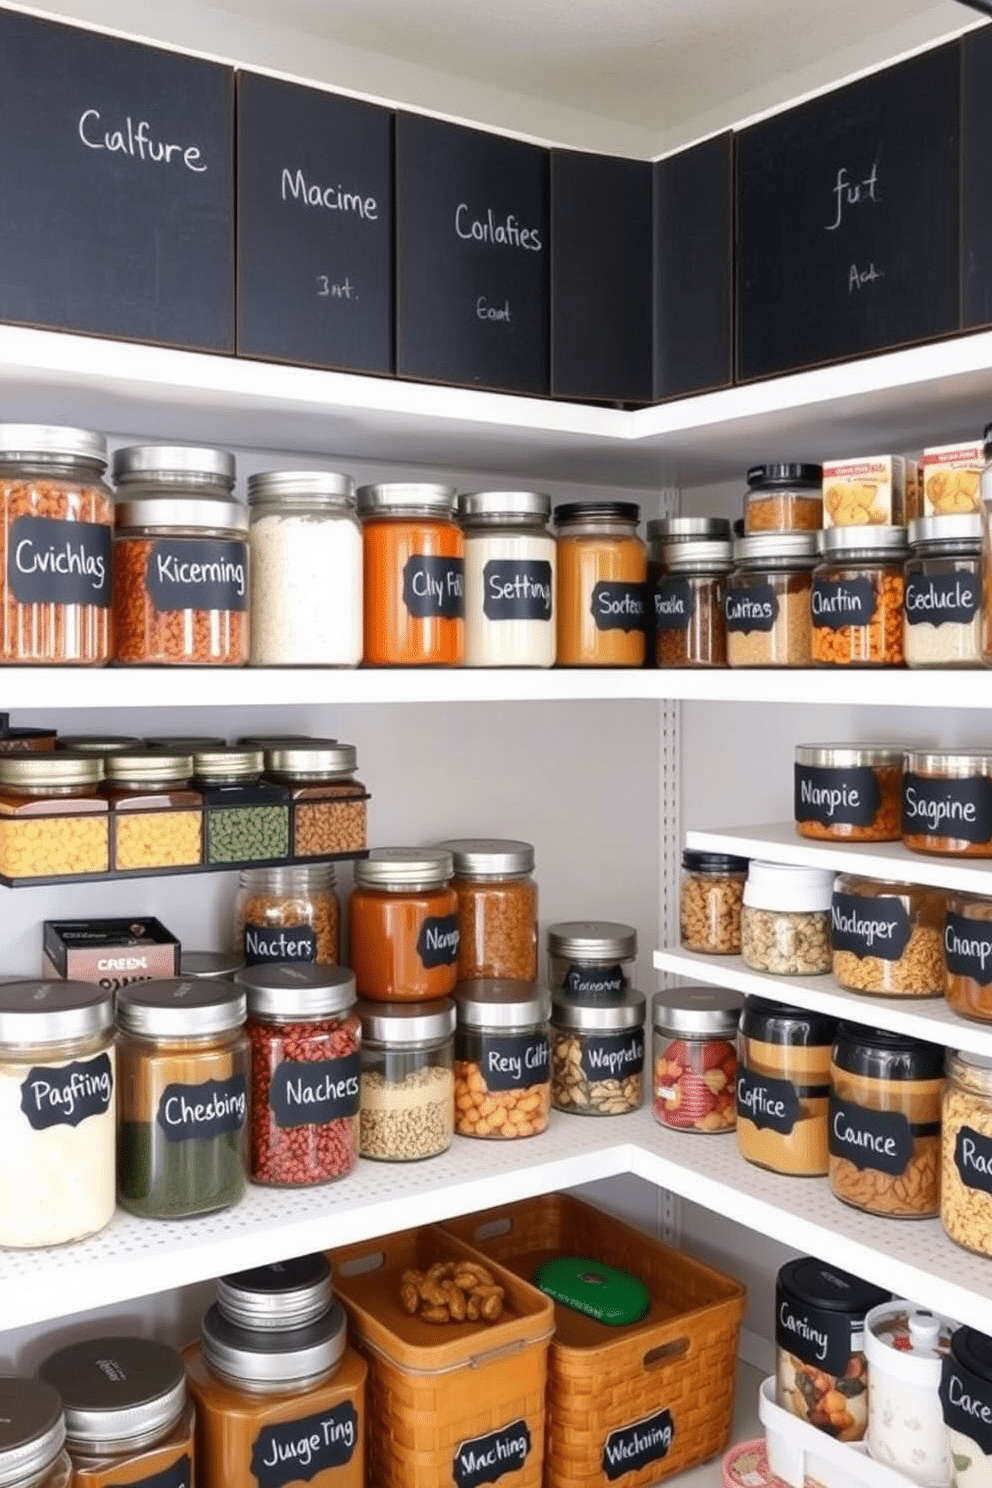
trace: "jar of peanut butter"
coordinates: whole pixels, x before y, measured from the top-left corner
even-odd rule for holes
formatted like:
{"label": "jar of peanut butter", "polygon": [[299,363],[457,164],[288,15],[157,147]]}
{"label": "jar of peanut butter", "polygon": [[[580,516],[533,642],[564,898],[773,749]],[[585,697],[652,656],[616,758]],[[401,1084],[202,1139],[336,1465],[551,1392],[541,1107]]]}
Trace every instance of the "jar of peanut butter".
{"label": "jar of peanut butter", "polygon": [[806,1010],[754,997],[748,998],[741,1017],[739,1058],[736,1090],[738,1147],[745,1160],[772,1171],[803,1176],[823,1176],[829,1171],[828,1116],[832,1048],[836,1027],[835,1021]]}
{"label": "jar of peanut butter", "polygon": [[637,533],[640,513],[637,503],[602,501],[564,503],[554,508],[557,531],[557,660],[559,665],[643,667],[646,647],[646,613],[647,549]]}

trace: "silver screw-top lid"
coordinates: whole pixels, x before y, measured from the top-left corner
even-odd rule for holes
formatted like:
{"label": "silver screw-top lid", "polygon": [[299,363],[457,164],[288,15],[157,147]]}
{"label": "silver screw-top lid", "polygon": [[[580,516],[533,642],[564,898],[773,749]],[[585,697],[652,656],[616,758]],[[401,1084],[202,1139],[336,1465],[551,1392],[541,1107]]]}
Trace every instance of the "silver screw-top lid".
{"label": "silver screw-top lid", "polygon": [[702,516],[673,516],[648,521],[646,529],[648,540],[653,542],[672,543],[693,539],[731,540],[732,523],[729,518]]}
{"label": "silver screw-top lid", "polygon": [[905,526],[859,526],[825,528],[819,535],[820,549],[825,558],[861,555],[884,557],[896,560],[904,556],[907,548],[907,535]]}
{"label": "silver screw-top lid", "polygon": [[201,1332],[204,1359],[213,1372],[230,1381],[276,1390],[315,1380],[330,1373],[340,1361],[346,1345],[346,1319],[340,1303],[334,1302],[324,1315],[302,1327],[283,1329],[241,1327],[226,1318],[217,1304],[211,1307],[203,1318]]}
{"label": "silver screw-top lid", "polygon": [[258,1017],[284,1019],[316,1019],[344,1011],[352,1007],[356,1000],[355,977],[348,968],[299,962],[269,962],[239,969],[234,978],[236,985],[245,989],[249,1014]]}
{"label": "silver screw-top lid", "polygon": [[926,749],[911,749],[906,751],[904,757],[904,767],[908,772],[939,776],[944,775],[954,778],[992,774],[992,751],[978,748],[958,748],[946,751]]}
{"label": "silver screw-top lid", "polygon": [[230,489],[234,488],[236,467],[234,455],[225,450],[207,447],[164,445],[143,445],[120,448],[115,452],[113,463],[114,480],[118,484],[154,482],[159,479],[180,485],[184,479],[206,479],[224,484]]}
{"label": "silver screw-top lid", "polygon": [[131,752],[144,748],[147,742],[136,736],[108,735],[57,735],[54,748],[58,751],[103,755]]}
{"label": "silver screw-top lid", "polygon": [[665,572],[729,572],[733,562],[731,542],[729,538],[717,540],[693,540],[687,539],[663,544],[661,551],[661,562]]}
{"label": "silver screw-top lid", "polygon": [[182,948],[180,955],[180,977],[185,980],[230,980],[243,965],[242,957],[237,953],[226,951],[205,951]]}
{"label": "silver screw-top lid", "polygon": [[264,760],[262,750],[243,749],[235,746],[224,746],[223,748],[204,751],[194,751],[194,774],[201,780],[222,782],[252,779],[262,772]]}
{"label": "silver screw-top lid", "polygon": [[687,1036],[701,1036],[731,1039],[736,1035],[740,1014],[744,1004],[744,996],[734,991],[704,986],[680,986],[658,992],[653,999],[653,1026],[661,1032]]}
{"label": "silver screw-top lid", "polygon": [[238,1327],[257,1330],[284,1330],[302,1327],[320,1318],[332,1305],[332,1292],[330,1265],[322,1254],[312,1254],[220,1277],[217,1281],[217,1305],[224,1318]]}
{"label": "silver screw-top lid", "polygon": [[38,1380],[6,1375],[0,1377],[0,1488],[12,1488],[36,1477],[58,1456],[65,1442],[65,1423],[61,1398],[52,1387]]}
{"label": "silver screw-top lid", "polygon": [[379,848],[371,850],[367,858],[354,864],[354,876],[356,885],[400,890],[408,888],[442,886],[450,880],[454,871],[451,852],[424,848]]}
{"label": "silver screw-top lid", "polygon": [[137,752],[109,754],[104,761],[104,777],[109,782],[145,784],[155,784],[190,780],[193,768],[192,755],[148,748]]}
{"label": "silver screw-top lid", "polygon": [[444,1039],[454,1032],[456,1025],[456,1010],[454,1002],[447,998],[420,1003],[378,1002],[360,999],[356,1006],[356,1011],[361,1019],[363,1040],[394,1046],[412,1046]]}
{"label": "silver screw-top lid", "polygon": [[441,516],[451,517],[456,495],[455,488],[446,485],[433,483],[394,483],[365,484],[357,489],[357,506],[359,517],[370,517],[392,513],[401,514],[413,511],[424,511]]}
{"label": "silver screw-top lid", "polygon": [[328,777],[353,774],[357,768],[357,749],[352,745],[326,741],[300,742],[285,741],[275,746],[265,748],[265,768],[273,773],[296,780],[317,780]]}
{"label": "silver screw-top lid", "polygon": [[303,504],[339,508],[350,506],[354,500],[354,481],[349,475],[337,472],[305,471],[275,471],[258,473],[249,477],[247,487],[249,506],[265,503]]}
{"label": "silver screw-top lid", "polygon": [[221,498],[213,499],[201,497],[152,497],[131,500],[119,500],[115,506],[115,527],[119,530],[145,527],[160,530],[176,528],[230,531],[239,534],[248,532],[249,520],[246,508],[240,502]]}
{"label": "silver screw-top lid", "polygon": [[39,1370],[40,1377],[58,1392],[64,1403],[67,1445],[82,1451],[100,1446],[108,1448],[134,1448],[151,1442],[167,1432],[182,1412],[186,1399],[186,1378],[182,1359],[175,1349],[144,1337],[97,1337],[67,1346],[46,1358]]}
{"label": "silver screw-top lid", "polygon": [[824,743],[795,745],[795,763],[802,765],[825,768],[887,767],[903,765],[904,746],[877,744]]}
{"label": "silver screw-top lid", "polygon": [[544,523],[551,518],[551,498],[547,494],[533,491],[497,490],[462,493],[457,497],[457,515],[460,520],[468,520],[474,517],[500,516],[511,517],[533,517]]}
{"label": "silver screw-top lid", "polygon": [[246,1018],[246,1001],[244,993],[225,981],[181,977],[130,983],[117,991],[117,1019],[122,1030],[150,1038],[203,1038],[239,1028]]}
{"label": "silver screw-top lid", "polygon": [[0,985],[0,1045],[52,1044],[95,1036],[111,1027],[113,1020],[112,994],[109,990],[88,982],[51,979],[15,981]]}
{"label": "silver screw-top lid", "polygon": [[632,926],[616,922],[577,921],[557,923],[549,927],[547,933],[547,947],[550,954],[582,963],[634,959],[637,953],[637,932]]}
{"label": "silver screw-top lid", "polygon": [[107,462],[107,441],[101,433],[70,427],[12,423],[0,425],[0,456],[12,460],[22,459],[29,460],[33,455],[44,458],[63,457],[85,460],[105,466]]}
{"label": "silver screw-top lid", "polygon": [[179,736],[150,736],[145,739],[146,746],[150,748],[159,748],[177,753],[195,755],[199,753],[227,748],[227,741],[223,738],[211,736]]}
{"label": "silver screw-top lid", "polygon": [[12,754],[0,756],[0,784],[16,787],[30,787],[35,789],[69,787],[83,787],[99,784],[104,775],[104,758],[97,754],[75,756],[68,752],[44,753]]}
{"label": "silver screw-top lid", "polygon": [[643,992],[628,987],[619,999],[610,1003],[577,1001],[574,995],[562,988],[553,992],[552,1021],[558,1027],[587,1032],[620,1030],[642,1026],[645,1019],[646,1000]]}
{"label": "silver screw-top lid", "polygon": [[457,876],[480,877],[513,876],[532,872],[535,865],[535,853],[533,845],[522,840],[486,838],[445,839],[434,846],[452,855],[454,872]]}
{"label": "silver screw-top lid", "polygon": [[256,734],[240,737],[236,742],[238,747],[264,751],[294,746],[298,747],[325,748],[333,747],[339,742],[334,738],[322,738],[309,735],[287,733],[269,734]]}
{"label": "silver screw-top lid", "polygon": [[819,552],[818,532],[813,531],[797,532],[767,532],[735,538],[733,544],[733,556],[736,563],[758,566],[765,560],[784,559],[794,560],[800,565],[816,558]]}
{"label": "silver screw-top lid", "polygon": [[959,544],[969,549],[981,543],[982,531],[981,517],[977,512],[942,515],[934,515],[916,519],[910,522],[907,529],[908,542],[911,548],[926,547],[935,544]]}
{"label": "silver screw-top lid", "polygon": [[493,978],[468,980],[458,984],[455,995],[458,1026],[475,1028],[518,1029],[549,1021],[551,1012],[551,992],[546,986],[512,979]]}

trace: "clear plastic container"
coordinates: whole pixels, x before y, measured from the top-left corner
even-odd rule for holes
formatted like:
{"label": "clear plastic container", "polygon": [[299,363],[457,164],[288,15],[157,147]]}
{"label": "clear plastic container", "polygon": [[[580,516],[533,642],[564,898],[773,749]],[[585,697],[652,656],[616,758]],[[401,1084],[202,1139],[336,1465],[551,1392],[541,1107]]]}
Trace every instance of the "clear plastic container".
{"label": "clear plastic container", "polygon": [[992,1257],[992,1057],[948,1050],[946,1062],[946,1077],[942,1114],[941,1221],[948,1236],[962,1247]]}
{"label": "clear plastic container", "polygon": [[98,790],[104,771],[100,756],[77,756],[57,751],[51,754],[0,756],[0,873],[12,879],[58,878],[103,873],[109,868],[109,804]]}
{"label": "clear plastic container", "polygon": [[563,666],[644,666],[646,647],[646,611],[647,549],[638,534],[640,507],[630,502],[595,501],[566,503],[554,508],[558,538],[557,563],[557,662]]}
{"label": "clear plastic container", "polygon": [[633,983],[637,953],[637,933],[635,928],[619,922],[597,921],[570,921],[550,925],[547,931],[548,983],[553,990],[562,988],[577,998],[619,998]]}
{"label": "clear plastic container", "polygon": [[357,750],[351,745],[329,740],[310,740],[297,743],[288,741],[264,750],[266,776],[289,789],[291,801],[291,852],[293,857],[300,858],[361,852],[366,846],[368,790],[357,777]]}
{"label": "clear plastic container", "polygon": [[907,555],[905,527],[834,527],[822,533],[822,561],[814,572],[810,601],[812,625],[812,661],[825,666],[900,666],[904,664],[904,563]]}
{"label": "clear plastic container", "polygon": [[903,785],[903,842],[910,850],[941,855],[992,858],[992,752],[976,749],[948,751],[912,750],[906,752]]}
{"label": "clear plastic container", "polygon": [[737,1068],[736,1042],[743,998],[734,992],[708,987],[684,986],[657,993],[653,1000],[653,1111],[658,1124],[678,1130],[706,1134],[730,1131],[736,1126],[735,1095]]}
{"label": "clear plastic container", "polygon": [[111,804],[112,840],[111,867],[119,871],[199,865],[203,861],[202,796],[188,787],[193,769],[192,756],[147,750],[130,753],[112,753],[104,758],[105,792]]}
{"label": "clear plastic container", "polygon": [[748,489],[744,499],[744,530],[746,535],[764,532],[818,531],[823,525],[822,491],[823,471],[821,465],[784,462],[752,466],[746,476]]}
{"label": "clear plastic container", "polygon": [[555,589],[557,560],[555,539],[548,528],[552,503],[546,494],[527,491],[486,491],[459,495],[457,513],[465,543],[465,664],[469,666],[551,667],[556,659]]}
{"label": "clear plastic container", "polygon": [[640,1107],[643,1091],[645,997],[641,992],[629,988],[620,1002],[606,1005],[599,1001],[582,1002],[560,989],[553,995],[552,1021],[551,1103],[557,1109],[570,1114],[589,1116],[609,1116],[625,1114]]}
{"label": "clear plastic container", "polygon": [[733,550],[735,566],[727,582],[725,609],[728,666],[733,667],[807,667],[811,660],[810,592],[817,555],[817,541],[815,533],[769,533],[735,539]]}
{"label": "clear plastic container", "polygon": [[0,1421],[0,1484],[5,1488],[70,1488],[72,1465],[64,1448],[65,1424],[61,1399],[55,1390],[38,1380],[22,1378],[8,1374],[2,1378],[3,1412]]}
{"label": "clear plastic container", "polygon": [[449,1148],[453,1132],[455,1004],[448,998],[429,1003],[359,1003],[357,1010],[362,1024],[359,1150],[362,1157],[386,1161],[415,1161],[435,1156]]}
{"label": "clear plastic container", "polygon": [[943,942],[946,895],[930,888],[908,883],[889,883],[841,873],[836,877],[831,912],[832,974],[839,985],[851,991],[874,995],[904,997],[942,997],[945,975]]}
{"label": "clear plastic container", "polygon": [[355,886],[349,902],[349,951],[360,997],[384,1001],[428,1001],[453,994],[458,978],[459,934],[459,901],[451,883],[454,869],[451,852],[427,848],[379,848],[355,864]]}
{"label": "clear plastic container", "polygon": [[452,854],[454,869],[452,887],[458,898],[459,932],[457,971],[459,981],[493,977],[533,982],[537,980],[538,912],[538,888],[533,876],[535,857],[532,843],[507,839],[462,838],[445,840],[435,846]]}
{"label": "clear plastic container", "polygon": [[919,519],[911,523],[908,530],[910,555],[905,564],[904,649],[906,664],[913,668],[975,667],[982,663],[981,638],[981,517],[976,513]]}
{"label": "clear plastic container", "polygon": [[775,1172],[806,1176],[822,1176],[828,1172],[828,1116],[832,1051],[836,1030],[835,1020],[798,1008],[749,996],[741,1014],[737,1088],[737,1136],[740,1153],[748,1161]]}
{"label": "clear plastic container", "polygon": [[550,1029],[551,993],[546,987],[502,979],[463,982],[456,993],[457,1025],[455,1045],[455,1130],[459,1135],[489,1139],[516,1139],[538,1135],[548,1126],[551,1085]]}
{"label": "clear plastic container", "polygon": [[699,540],[681,539],[661,547],[661,572],[653,592],[653,621],[655,636],[655,660],[658,667],[725,667],[727,663],[726,619],[724,611],[727,579],[732,567],[732,546],[729,538],[723,540],[705,539]]}
{"label": "clear plastic container", "polygon": [[796,746],[794,773],[795,796],[794,811],[798,835],[819,840],[881,842],[900,840],[904,749],[887,745],[809,744]]}
{"label": "clear plastic container", "polygon": [[464,539],[453,517],[455,490],[443,485],[392,483],[360,487],[357,494],[358,512],[363,528],[364,660],[367,665],[460,665],[464,650]]}
{"label": "clear plastic container", "polygon": [[948,897],[944,926],[945,994],[948,1005],[961,1015],[982,1022],[992,1022],[992,900],[972,895],[956,894]]}
{"label": "clear plastic container", "polygon": [[324,966],[337,966],[340,960],[340,909],[335,886],[335,871],[332,864],[315,864],[310,866],[242,869],[234,911],[234,948],[247,966],[284,962],[309,962]]}
{"label": "clear plastic container", "polygon": [[751,860],[744,889],[741,916],[741,953],[745,964],[753,970],[782,975],[814,975],[828,972],[831,967],[830,925],[834,874],[828,871]]}
{"label": "clear plastic container", "polygon": [[741,911],[744,887],[749,864],[748,859],[724,854],[686,850],[682,854],[682,868],[680,890],[680,943],[685,949],[704,954],[739,954],[741,947]]}

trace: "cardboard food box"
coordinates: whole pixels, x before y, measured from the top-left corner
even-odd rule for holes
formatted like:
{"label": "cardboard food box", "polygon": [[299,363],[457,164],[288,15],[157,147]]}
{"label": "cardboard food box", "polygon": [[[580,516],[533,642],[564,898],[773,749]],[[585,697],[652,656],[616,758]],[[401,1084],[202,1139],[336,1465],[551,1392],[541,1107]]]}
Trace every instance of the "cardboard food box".
{"label": "cardboard food box", "polygon": [[178,939],[156,918],[44,921],[42,971],[44,977],[92,982],[113,990],[136,981],[176,977],[179,973],[181,947]]}
{"label": "cardboard food box", "polygon": [[825,528],[864,525],[902,525],[905,519],[906,462],[902,456],[878,455],[825,462],[823,468],[823,524]]}
{"label": "cardboard food box", "polygon": [[923,451],[922,466],[924,497],[924,516],[981,512],[980,483],[985,461],[983,443],[979,441],[927,448]]}
{"label": "cardboard food box", "polygon": [[905,458],[905,481],[904,516],[906,524],[921,518],[924,514],[923,505],[923,484],[922,467],[919,458],[909,456]]}

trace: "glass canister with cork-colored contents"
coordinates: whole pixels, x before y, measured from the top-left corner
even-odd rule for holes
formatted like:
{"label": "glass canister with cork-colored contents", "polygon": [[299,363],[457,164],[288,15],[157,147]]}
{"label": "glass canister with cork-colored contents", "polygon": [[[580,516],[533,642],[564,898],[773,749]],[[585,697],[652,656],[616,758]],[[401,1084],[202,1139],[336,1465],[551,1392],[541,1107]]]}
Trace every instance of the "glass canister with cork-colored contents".
{"label": "glass canister with cork-colored contents", "polygon": [[246,966],[288,962],[335,966],[340,962],[340,908],[335,886],[336,876],[333,863],[282,867],[250,868],[241,870],[234,912],[234,948]]}
{"label": "glass canister with cork-colored contents", "polygon": [[454,517],[455,489],[444,485],[421,483],[387,483],[359,487],[356,506],[363,527],[364,597],[364,664],[389,666],[462,664],[464,647],[464,539]]}
{"label": "glass canister with cork-colored contents", "polygon": [[945,751],[923,749],[907,751],[905,756],[902,800],[903,844],[912,851],[939,855],[992,858],[992,752],[984,749],[960,749]]}
{"label": "glass canister with cork-colored contents", "polygon": [[726,667],[727,659],[725,601],[727,578],[733,566],[731,539],[706,537],[701,539],[681,539],[661,546],[661,572],[653,591],[653,626],[655,637],[655,660],[658,667]]}
{"label": "glass canister with cork-colored contents", "polygon": [[356,747],[338,741],[312,739],[298,741],[288,740],[266,746],[264,753],[266,777],[289,789],[291,804],[291,837],[292,857],[302,858],[358,852],[365,850],[368,790],[356,776],[358,765]]}
{"label": "glass canister with cork-colored contents", "polygon": [[602,666],[639,667],[644,666],[648,617],[646,605],[647,550],[638,533],[640,509],[636,503],[607,501],[569,502],[554,507],[558,540],[557,559],[557,661],[560,666]]}
{"label": "glass canister with cork-colored contents", "polygon": [[425,1004],[360,1002],[357,1009],[362,1023],[361,1071],[361,1105],[359,1121],[359,1150],[362,1157],[385,1161],[416,1161],[438,1155],[450,1146],[453,1129],[454,1099],[453,1059],[456,1010],[453,1002],[446,998]]}
{"label": "glass canister with cork-colored contents", "polygon": [[548,1127],[551,1092],[551,1055],[550,1040],[551,992],[544,986],[501,979],[462,982],[456,993],[457,1021],[455,1048],[455,1131],[464,1136],[499,1140],[524,1138],[540,1134]]}
{"label": "glass canister with cork-colored contents", "polygon": [[904,749],[890,745],[832,744],[797,744],[795,751],[794,780],[794,810],[797,832],[802,836],[820,840],[881,842],[898,841],[901,836],[901,805]]}

